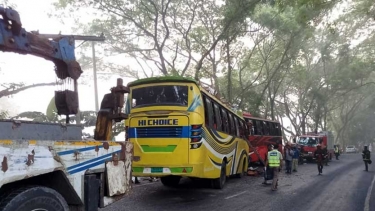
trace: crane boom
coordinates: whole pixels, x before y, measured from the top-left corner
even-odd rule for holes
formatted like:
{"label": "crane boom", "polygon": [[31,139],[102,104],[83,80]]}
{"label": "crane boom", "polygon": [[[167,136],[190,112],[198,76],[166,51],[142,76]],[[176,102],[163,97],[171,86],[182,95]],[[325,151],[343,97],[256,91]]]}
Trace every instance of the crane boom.
{"label": "crane boom", "polygon": [[55,92],[55,102],[58,115],[67,115],[67,123],[69,123],[69,115],[78,113],[79,108],[77,85],[78,87],[77,80],[83,72],[75,57],[75,40],[102,41],[106,38],[102,35],[98,37],[94,36],[66,35],[56,34],[58,35],[44,34],[40,34],[34,31],[29,32],[22,28],[22,25],[19,13],[11,8],[5,8],[0,6],[0,51],[6,52],[10,52],[33,55],[51,61],[55,64],[55,75],[65,83],[70,84],[70,78],[74,81],[73,91],[69,89],[61,90]]}
{"label": "crane boom", "polygon": [[33,32],[27,32],[22,26],[19,13],[11,8],[5,8],[0,6],[0,14],[3,18],[0,18],[0,51],[7,52],[12,52],[22,54],[28,54],[40,57],[53,62],[56,67],[56,74],[58,78],[63,79],[69,77],[75,80],[79,78],[82,72],[81,68],[75,57],[75,45],[73,36],[66,36],[53,40],[44,37]]}

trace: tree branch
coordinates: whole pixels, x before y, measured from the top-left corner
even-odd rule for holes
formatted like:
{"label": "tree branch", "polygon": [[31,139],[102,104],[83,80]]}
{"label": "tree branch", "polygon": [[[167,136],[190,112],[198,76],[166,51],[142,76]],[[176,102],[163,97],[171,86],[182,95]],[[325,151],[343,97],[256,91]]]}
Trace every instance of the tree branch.
{"label": "tree branch", "polygon": [[3,90],[0,90],[0,98],[7,96],[13,95],[26,90],[32,88],[40,87],[45,86],[52,86],[56,85],[56,82],[53,82],[49,83],[41,83],[24,86],[20,86],[19,88],[14,87],[10,87]]}

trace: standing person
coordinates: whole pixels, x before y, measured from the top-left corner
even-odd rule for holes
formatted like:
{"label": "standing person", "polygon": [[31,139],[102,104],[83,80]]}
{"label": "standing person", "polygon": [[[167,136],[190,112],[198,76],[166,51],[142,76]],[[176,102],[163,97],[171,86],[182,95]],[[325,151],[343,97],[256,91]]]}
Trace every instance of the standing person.
{"label": "standing person", "polygon": [[278,174],[281,170],[282,166],[282,162],[283,158],[282,154],[276,149],[274,149],[274,147],[271,143],[268,147],[269,151],[267,155],[266,167],[267,166],[268,166],[272,169],[273,173],[273,178],[272,189],[273,191],[277,190],[278,182]]}
{"label": "standing person", "polygon": [[339,158],[338,158],[340,154],[339,149],[337,145],[336,144],[334,149],[336,160],[339,160]]}
{"label": "standing person", "polygon": [[264,182],[261,184],[267,185],[268,183],[267,184],[267,179],[266,175],[270,169],[270,166],[267,165],[268,157],[268,152],[272,151],[273,149],[274,148],[269,146],[272,144],[268,145],[268,150],[265,154],[265,158],[264,163],[265,164],[264,171]]}
{"label": "standing person", "polygon": [[297,171],[299,160],[300,153],[295,144],[293,147],[292,165],[292,168],[293,172],[297,172]]}
{"label": "standing person", "polygon": [[289,143],[287,143],[284,151],[284,155],[286,167],[286,173],[288,174],[292,173],[291,172],[292,166],[291,168],[293,156],[293,151],[290,146]]}
{"label": "standing person", "polygon": [[317,145],[317,150],[315,150],[314,155],[315,158],[317,163],[319,174],[320,175],[322,174],[323,166],[324,159],[326,155],[322,149],[320,144]]}
{"label": "standing person", "polygon": [[368,171],[368,164],[371,164],[371,152],[368,150],[368,146],[364,146],[364,149],[362,153],[362,157],[365,164],[365,171]]}

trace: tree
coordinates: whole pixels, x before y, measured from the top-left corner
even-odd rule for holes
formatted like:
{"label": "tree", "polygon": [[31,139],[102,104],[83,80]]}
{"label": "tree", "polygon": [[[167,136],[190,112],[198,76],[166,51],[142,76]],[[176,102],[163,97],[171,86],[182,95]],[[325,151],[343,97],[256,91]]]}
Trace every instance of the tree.
{"label": "tree", "polygon": [[28,85],[26,85],[23,83],[12,83],[4,84],[0,85],[4,88],[1,90],[0,91],[0,98],[13,95],[26,90],[33,88],[47,86],[52,86],[57,84],[54,82],[52,83],[40,83]]}
{"label": "tree", "polygon": [[[148,77],[152,75],[170,75],[193,76],[197,79],[208,78],[219,94],[240,110],[247,110],[256,116],[281,121],[285,133],[296,135],[317,130],[335,130],[337,142],[348,142],[347,137],[358,134],[347,126],[353,123],[360,125],[359,115],[370,111],[365,109],[367,103],[372,102],[373,97],[368,90],[372,87],[374,65],[372,55],[375,38],[371,33],[362,35],[360,31],[374,23],[370,18],[374,12],[369,1],[350,1],[351,9],[341,10],[342,4],[334,0],[227,0],[222,2],[189,0],[165,0],[151,1],[147,0],[115,1],[104,0],[92,1],[60,0],[56,7],[61,11],[73,11],[74,16],[93,7],[94,20],[78,25],[82,32],[97,33],[103,31],[109,41],[102,47],[108,51],[107,55],[120,55],[124,58],[131,58],[140,68],[130,67],[119,64],[111,64],[101,61],[103,66],[111,71],[122,73],[135,78]],[[332,20],[332,8],[343,13],[339,18]],[[351,40],[360,37],[364,40],[353,45]],[[286,118],[291,122],[291,127],[284,125]]]}
{"label": "tree", "polygon": [[0,119],[6,119],[8,116],[8,112],[6,111],[0,111]]}

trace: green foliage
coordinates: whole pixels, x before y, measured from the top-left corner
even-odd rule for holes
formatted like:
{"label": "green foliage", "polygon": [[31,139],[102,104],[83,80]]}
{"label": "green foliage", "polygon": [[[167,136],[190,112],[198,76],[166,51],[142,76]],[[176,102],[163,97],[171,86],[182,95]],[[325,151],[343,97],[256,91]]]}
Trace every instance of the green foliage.
{"label": "green foliage", "polygon": [[46,112],[46,115],[49,121],[54,122],[58,121],[58,117],[57,110],[55,103],[55,97],[53,97],[48,105]]}
{"label": "green foliage", "polygon": [[[110,0],[96,1],[60,0],[56,6],[59,11],[65,13],[69,12],[69,16],[79,16],[84,9],[91,8],[90,13],[94,18],[87,23],[78,24],[77,31],[84,33],[97,34],[103,32],[108,40],[103,47],[107,50],[105,55],[121,55],[126,59],[130,58],[137,62],[139,68],[132,66],[124,68],[117,64],[105,65],[112,71],[137,78],[160,76],[195,76],[195,80],[202,78],[209,79],[222,96],[229,99],[238,109],[249,111],[256,116],[282,120],[288,119],[292,125],[282,125],[287,133],[299,134],[315,130],[334,130],[338,142],[350,142],[347,137],[359,136],[359,132],[351,129],[350,124],[367,126],[373,121],[362,117],[370,115],[375,104],[372,93],[374,77],[374,48],[375,36],[371,27],[375,11],[371,0],[354,0],[349,2],[345,10],[340,8],[345,5],[336,0],[229,0],[224,2],[187,0],[146,1],[148,0],[114,1]],[[48,116],[54,116],[52,105],[47,109]],[[142,83],[150,80],[142,79],[136,83]],[[340,17],[331,17],[338,12]],[[85,63],[90,66],[88,59]]]}
{"label": "green foliage", "polygon": [[7,111],[0,111],[0,119],[4,119],[8,118],[9,115]]}

